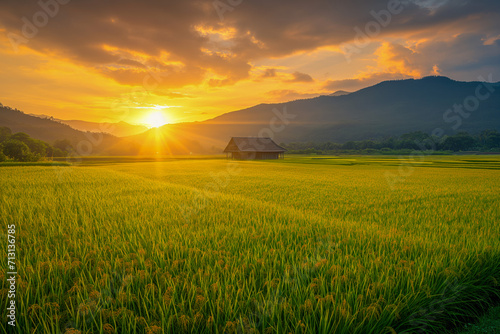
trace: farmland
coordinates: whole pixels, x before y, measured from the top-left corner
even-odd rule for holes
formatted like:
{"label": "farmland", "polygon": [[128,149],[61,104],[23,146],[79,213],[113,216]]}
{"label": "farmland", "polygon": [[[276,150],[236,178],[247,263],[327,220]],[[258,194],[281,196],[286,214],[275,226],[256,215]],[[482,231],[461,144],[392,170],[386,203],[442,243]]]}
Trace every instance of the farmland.
{"label": "farmland", "polygon": [[[0,167],[0,220],[3,226],[16,224],[17,267],[17,308],[19,333],[353,333],[401,333],[438,332],[468,322],[500,299],[500,159],[496,156],[466,156],[428,157],[403,163],[397,158],[375,157],[318,157],[290,157],[282,161],[227,161],[223,159],[164,159],[160,161],[88,161],[72,166],[44,166]],[[6,300],[8,289],[5,255],[0,270],[2,301]],[[7,249],[5,233],[1,240],[2,249]]]}

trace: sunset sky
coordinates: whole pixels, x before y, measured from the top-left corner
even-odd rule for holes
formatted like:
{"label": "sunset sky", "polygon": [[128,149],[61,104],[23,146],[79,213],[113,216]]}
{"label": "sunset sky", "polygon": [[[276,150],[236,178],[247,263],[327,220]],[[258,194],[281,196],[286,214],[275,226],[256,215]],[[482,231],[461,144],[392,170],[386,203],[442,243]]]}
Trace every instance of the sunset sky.
{"label": "sunset sky", "polygon": [[479,75],[500,82],[500,0],[398,0],[307,1],[219,0],[160,1],[46,0],[1,0],[0,5],[0,102],[28,113],[43,114],[65,119],[142,123],[200,121],[231,111],[262,103],[279,102],[328,94],[338,90],[353,91],[389,79],[412,78],[438,74],[465,81],[477,80]]}

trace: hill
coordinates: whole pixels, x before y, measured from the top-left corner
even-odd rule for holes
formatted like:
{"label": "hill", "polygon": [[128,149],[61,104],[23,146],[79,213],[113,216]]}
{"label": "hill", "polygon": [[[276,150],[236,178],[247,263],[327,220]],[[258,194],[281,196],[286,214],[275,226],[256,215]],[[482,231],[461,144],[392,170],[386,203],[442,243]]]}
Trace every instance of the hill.
{"label": "hill", "polygon": [[351,92],[343,91],[344,90],[340,90],[338,91],[337,91],[333,93],[328,95],[329,96],[342,96],[346,95],[351,94]]}
{"label": "hill", "polygon": [[[425,77],[427,78],[387,81],[346,95],[337,92],[332,95],[274,104],[260,104],[249,108],[227,113],[209,120],[198,122],[170,124],[135,135],[122,138],[102,134],[103,142],[95,148],[94,153],[101,154],[163,154],[197,154],[220,153],[232,136],[260,136],[273,137],[277,143],[306,142],[332,142],[343,143],[354,140],[377,140],[416,131],[431,133],[436,129],[441,129],[443,133],[451,135],[463,130],[475,134],[488,129],[500,130],[500,83],[486,84],[479,82],[460,82],[444,77]],[[79,131],[57,121],[30,116],[15,110],[2,108],[0,112],[0,125],[9,126],[14,132],[23,131],[35,138],[52,143],[58,139],[70,139],[73,145],[92,137],[93,133]]]}
{"label": "hill", "polygon": [[[490,84],[486,88],[482,82],[460,82],[444,77],[426,77],[421,79],[414,79],[387,81],[346,95],[336,96],[321,96],[314,98],[275,104],[264,104],[224,114],[215,118],[201,122],[170,124],[130,138],[145,144],[153,138],[170,138],[170,142],[178,139],[183,143],[187,141],[200,143],[206,148],[216,151],[220,150],[232,136],[271,136],[279,143],[315,141],[316,142],[336,142],[341,143],[353,140],[379,139],[416,131],[430,133],[439,127],[446,134],[453,134],[460,130],[475,133],[488,129],[500,130],[500,83]],[[470,112],[465,109],[459,113],[453,111],[454,105],[460,105],[465,103],[477,108]],[[186,145],[187,151],[196,148],[191,145]],[[479,92],[483,101],[474,96]],[[471,105],[477,101],[477,106]],[[482,96],[488,94],[487,99]]]}
{"label": "hill", "polygon": [[48,115],[42,114],[27,114],[30,116],[34,116],[40,118],[53,120],[70,126],[74,129],[85,132],[104,133],[113,135],[117,137],[121,137],[132,136],[147,131],[148,127],[141,125],[136,125],[132,124],[122,121],[113,123],[107,122],[94,122],[79,120],[66,120],[58,119]]}
{"label": "hill", "polygon": [[5,126],[11,129],[13,133],[19,132],[23,132],[36,139],[44,141],[52,145],[59,140],[68,140],[70,144],[76,151],[80,155],[90,155],[94,154],[111,155],[129,155],[137,153],[138,149],[137,145],[129,141],[108,134],[87,132],[76,130],[66,124],[61,123],[53,119],[36,117],[8,107],[0,106],[0,126]]}
{"label": "hill", "polygon": [[94,132],[101,132],[111,134],[117,137],[123,137],[130,136],[142,133],[148,130],[147,126],[139,125],[133,125],[123,121],[115,123],[111,123],[103,122],[105,123],[90,122],[78,120],[57,120],[70,126],[76,130]]}

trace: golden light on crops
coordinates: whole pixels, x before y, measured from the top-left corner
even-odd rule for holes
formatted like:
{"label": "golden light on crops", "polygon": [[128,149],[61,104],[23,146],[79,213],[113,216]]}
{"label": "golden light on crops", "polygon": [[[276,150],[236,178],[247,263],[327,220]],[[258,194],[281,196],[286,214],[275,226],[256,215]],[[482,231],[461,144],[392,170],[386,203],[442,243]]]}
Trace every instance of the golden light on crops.
{"label": "golden light on crops", "polygon": [[[348,164],[334,156],[325,159],[305,156],[279,162],[279,177],[275,177],[278,164],[238,162],[239,169],[228,169],[229,162],[223,159],[168,159],[168,162],[104,163],[98,168],[92,165],[66,166],[73,177],[62,183],[55,178],[53,170],[37,168],[5,168],[0,174],[0,187],[7,204],[0,206],[0,217],[22,223],[18,237],[33,245],[23,253],[23,263],[16,281],[16,292],[31,299],[18,303],[19,325],[29,333],[40,327],[42,333],[60,332],[61,326],[79,323],[78,329],[68,327],[64,333],[129,333],[139,328],[145,333],[184,332],[218,331],[236,333],[241,326],[249,333],[264,315],[269,323],[260,333],[276,333],[271,326],[282,326],[287,333],[299,328],[302,333],[357,333],[402,332],[400,328],[424,328],[442,333],[449,324],[447,314],[433,314],[432,322],[414,322],[411,317],[430,305],[437,305],[444,310],[455,309],[460,298],[488,298],[477,294],[477,281],[486,294],[498,288],[499,244],[500,225],[491,223],[497,215],[499,180],[497,170],[484,168],[485,158],[474,156],[435,156],[426,158],[439,168],[415,167],[403,186],[392,190],[386,179],[386,173],[397,173],[396,158],[385,161],[379,157],[352,157]],[[69,229],[47,244],[47,236],[58,216],[76,217],[76,212],[87,212],[89,218],[68,222]],[[146,143],[166,142],[170,150],[179,145],[178,136],[171,129],[153,128]],[[47,206],[62,203],[68,195],[75,199],[70,205],[60,205],[59,211],[47,210]],[[320,319],[334,319],[322,329]],[[44,292],[54,290],[50,300],[44,299]],[[0,270],[0,279],[8,278],[5,270]],[[236,320],[223,316],[234,312]],[[51,196],[52,201],[33,201]],[[479,189],[483,197],[480,201],[475,190]],[[19,211],[19,199],[26,209]],[[99,241],[103,247],[93,247]]]}

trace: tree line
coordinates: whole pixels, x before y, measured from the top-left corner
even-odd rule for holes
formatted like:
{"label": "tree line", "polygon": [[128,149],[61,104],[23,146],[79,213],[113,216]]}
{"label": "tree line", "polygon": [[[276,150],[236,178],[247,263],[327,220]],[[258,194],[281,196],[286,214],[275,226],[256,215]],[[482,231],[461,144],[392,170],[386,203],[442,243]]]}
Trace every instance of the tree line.
{"label": "tree line", "polygon": [[21,162],[32,162],[54,157],[66,157],[71,149],[71,146],[68,140],[58,140],[52,145],[40,140],[32,138],[27,134],[22,132],[14,133],[14,135],[9,127],[0,127],[0,162],[8,160],[20,161]]}
{"label": "tree line", "polygon": [[319,143],[315,142],[309,142],[281,144],[291,154],[335,154],[339,153],[382,154],[398,154],[405,153],[416,150],[419,151],[431,151],[435,153],[457,152],[464,151],[500,152],[500,133],[496,130],[485,130],[476,135],[472,135],[466,132],[460,132],[454,135],[438,137],[430,135],[421,131],[413,132],[393,137],[377,140],[350,141],[342,144],[330,142]]}

